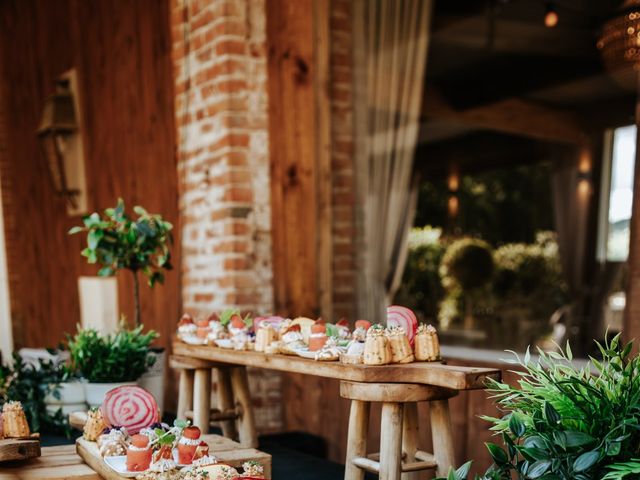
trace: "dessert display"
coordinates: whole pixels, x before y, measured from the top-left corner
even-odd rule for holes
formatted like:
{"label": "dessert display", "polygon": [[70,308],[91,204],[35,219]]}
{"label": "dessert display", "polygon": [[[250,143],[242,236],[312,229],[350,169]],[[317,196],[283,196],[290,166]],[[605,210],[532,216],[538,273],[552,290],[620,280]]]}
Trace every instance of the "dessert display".
{"label": "dessert display", "polygon": [[84,426],[83,431],[83,437],[90,441],[97,441],[98,438],[107,427],[103,419],[102,414],[100,410],[96,408],[93,408],[88,411],[87,416],[87,421]]}
{"label": "dessert display", "polygon": [[415,340],[414,350],[415,352],[415,358],[419,361],[435,361],[440,360],[440,348],[439,341],[436,330],[432,325],[421,324],[418,328]]}
{"label": "dessert display", "polygon": [[252,319],[250,315],[236,310],[225,310],[219,316],[214,313],[205,321],[194,321],[190,314],[184,314],[178,324],[178,338],[187,343],[199,343],[221,348],[261,352],[271,355],[281,354],[298,356],[319,361],[340,361],[346,364],[375,366],[380,365],[410,363],[416,361],[435,361],[440,359],[439,341],[433,326],[419,326],[414,312],[405,307],[393,305],[387,308],[386,325],[378,324],[373,325],[367,320],[361,319],[356,321],[352,329],[347,319],[342,318],[336,323],[325,322],[321,317],[315,320],[307,317],[298,317],[292,320],[277,316],[260,316]]}
{"label": "dessert display", "polygon": [[363,363],[367,365],[383,365],[391,363],[391,353],[388,340],[386,334],[386,330],[382,325],[376,324],[369,328],[366,336],[363,355]]}
{"label": "dessert display", "polygon": [[10,401],[5,403],[2,410],[2,433],[5,438],[22,438],[29,437],[31,433],[21,402],[15,401]]}
{"label": "dessert display", "polygon": [[391,326],[387,328],[386,333],[389,349],[391,353],[391,358],[390,363],[409,363],[414,361],[414,355],[407,335],[402,327],[396,326]]}

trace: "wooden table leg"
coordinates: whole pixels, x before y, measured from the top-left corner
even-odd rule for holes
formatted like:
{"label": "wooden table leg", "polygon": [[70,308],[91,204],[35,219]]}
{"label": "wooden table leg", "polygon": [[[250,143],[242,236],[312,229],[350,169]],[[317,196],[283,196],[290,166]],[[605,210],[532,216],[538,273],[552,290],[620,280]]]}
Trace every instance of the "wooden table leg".
{"label": "wooden table leg", "polygon": [[[221,411],[226,411],[234,408],[233,389],[232,391],[230,369],[225,367],[219,367],[217,370],[217,384],[218,406]],[[224,436],[237,441],[238,435],[236,425],[234,420],[225,420],[221,422],[221,426]]]}
{"label": "wooden table leg", "polygon": [[196,369],[194,379],[194,411],[193,424],[198,427],[199,427],[203,434],[209,433],[209,427],[211,403],[211,368],[206,368],[204,369]]}
{"label": "wooden table leg", "polygon": [[240,405],[242,409],[241,416],[239,420],[239,443],[248,447],[257,448],[258,444],[253,408],[248,384],[247,367],[233,367],[231,370],[231,383],[236,403]]}
{"label": "wooden table leg", "polygon": [[[415,454],[418,449],[419,435],[418,408],[418,403],[414,402],[404,404],[403,432],[402,441],[402,450],[405,462],[409,463],[417,461],[416,460]],[[408,472],[401,475],[402,480],[419,480],[421,472]]]}
{"label": "wooden table leg", "polygon": [[194,369],[183,369],[180,371],[179,384],[179,388],[177,414],[177,419],[185,419],[186,411],[193,409],[194,379]]}
{"label": "wooden table leg", "polygon": [[388,403],[384,402],[382,407],[381,428],[380,465],[379,480],[400,480],[401,476],[402,458],[402,435],[403,409],[404,405],[401,403]]}
{"label": "wooden table leg", "polygon": [[438,476],[446,477],[450,467],[455,466],[454,450],[449,409],[448,400],[438,400],[429,402],[433,445],[433,451],[435,459],[437,463],[437,472]]}
{"label": "wooden table leg", "polygon": [[345,480],[363,480],[365,472],[351,462],[356,457],[366,457],[368,427],[370,410],[370,403],[365,401],[353,400],[351,402],[348,431],[347,451],[345,465]]}

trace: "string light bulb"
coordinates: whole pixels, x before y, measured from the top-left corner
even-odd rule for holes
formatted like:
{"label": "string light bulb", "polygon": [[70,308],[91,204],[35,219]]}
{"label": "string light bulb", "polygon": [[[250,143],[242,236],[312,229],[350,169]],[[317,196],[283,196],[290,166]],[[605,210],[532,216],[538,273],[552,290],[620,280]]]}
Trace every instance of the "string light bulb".
{"label": "string light bulb", "polygon": [[552,2],[548,2],[546,5],[546,11],[544,19],[544,23],[547,28],[553,28],[558,24],[559,18],[558,14]]}

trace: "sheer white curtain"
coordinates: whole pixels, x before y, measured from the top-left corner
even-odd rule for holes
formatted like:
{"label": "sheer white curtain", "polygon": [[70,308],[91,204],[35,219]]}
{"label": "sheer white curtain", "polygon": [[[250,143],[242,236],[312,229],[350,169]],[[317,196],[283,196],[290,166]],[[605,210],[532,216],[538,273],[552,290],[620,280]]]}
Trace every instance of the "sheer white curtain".
{"label": "sheer white curtain", "polygon": [[406,257],[408,232],[412,224],[417,190],[412,183],[413,160],[418,136],[429,35],[429,22],[432,6],[432,0],[355,0],[354,7],[355,63],[355,83],[356,167],[358,182],[358,193],[361,207],[360,218],[363,237],[361,248],[358,293],[359,315],[373,321],[384,321],[386,306],[398,285]]}

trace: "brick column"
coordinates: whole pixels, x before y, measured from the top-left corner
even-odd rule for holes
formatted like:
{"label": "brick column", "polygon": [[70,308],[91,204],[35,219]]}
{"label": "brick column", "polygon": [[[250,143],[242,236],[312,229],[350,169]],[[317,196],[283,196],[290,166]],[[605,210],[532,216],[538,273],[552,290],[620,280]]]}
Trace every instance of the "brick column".
{"label": "brick column", "polygon": [[[232,307],[257,315],[273,312],[269,175],[264,0],[172,0],[171,17],[175,79],[175,108],[179,165],[182,248],[182,300],[184,310],[197,316]],[[259,426],[263,431],[280,428],[280,376],[266,371],[255,371],[250,375]]]}

